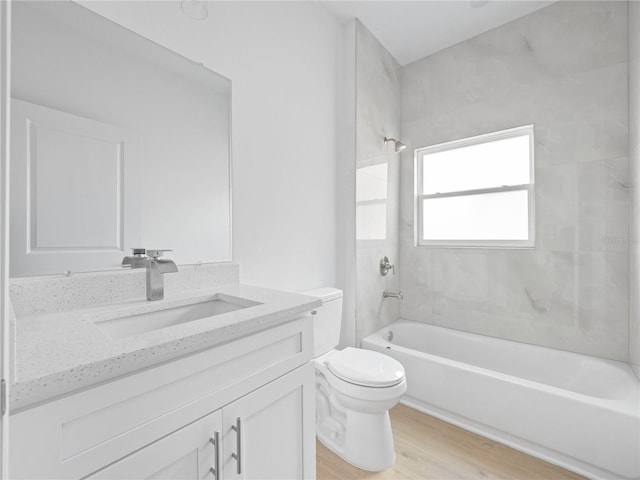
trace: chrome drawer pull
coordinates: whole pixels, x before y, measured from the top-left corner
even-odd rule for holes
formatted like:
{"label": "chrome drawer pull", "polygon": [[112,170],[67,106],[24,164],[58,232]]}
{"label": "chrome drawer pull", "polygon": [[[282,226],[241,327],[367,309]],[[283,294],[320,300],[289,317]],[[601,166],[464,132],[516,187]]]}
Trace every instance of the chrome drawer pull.
{"label": "chrome drawer pull", "polygon": [[219,480],[219,475],[220,469],[219,465],[220,453],[220,432],[215,430],[214,437],[209,440],[214,446],[214,467],[212,467],[208,470],[214,475],[215,480]]}
{"label": "chrome drawer pull", "polygon": [[231,429],[235,431],[237,435],[237,442],[236,447],[237,453],[233,453],[232,456],[237,462],[237,474],[241,474],[241,461],[242,463],[241,456],[241,418],[237,416],[236,425],[231,425]]}

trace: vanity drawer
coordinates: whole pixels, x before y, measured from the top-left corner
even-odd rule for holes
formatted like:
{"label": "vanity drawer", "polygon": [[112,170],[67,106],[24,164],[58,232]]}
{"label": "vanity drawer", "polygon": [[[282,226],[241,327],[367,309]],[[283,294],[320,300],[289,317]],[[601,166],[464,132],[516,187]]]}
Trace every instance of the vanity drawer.
{"label": "vanity drawer", "polygon": [[311,317],[307,316],[244,338],[106,383],[11,415],[10,470],[11,478],[81,478],[99,469],[262,386],[280,376],[308,362],[312,357],[313,345]]}

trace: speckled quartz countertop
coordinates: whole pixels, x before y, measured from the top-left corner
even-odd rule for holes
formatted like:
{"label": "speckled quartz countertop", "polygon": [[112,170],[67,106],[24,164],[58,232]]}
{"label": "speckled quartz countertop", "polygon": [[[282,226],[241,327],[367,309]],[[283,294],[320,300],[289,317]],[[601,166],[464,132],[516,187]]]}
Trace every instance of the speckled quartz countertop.
{"label": "speckled quartz countertop", "polygon": [[[321,304],[320,300],[303,295],[243,285],[235,284],[226,286],[176,293],[160,301],[149,302],[143,299],[129,299],[97,307],[47,313],[36,313],[19,317],[13,322],[14,358],[10,391],[10,409],[16,410],[165,361],[254,333],[269,327],[289,321]],[[221,299],[232,297],[248,300],[251,306],[230,312],[121,338],[113,338],[96,325],[97,322],[210,300],[215,297]]]}

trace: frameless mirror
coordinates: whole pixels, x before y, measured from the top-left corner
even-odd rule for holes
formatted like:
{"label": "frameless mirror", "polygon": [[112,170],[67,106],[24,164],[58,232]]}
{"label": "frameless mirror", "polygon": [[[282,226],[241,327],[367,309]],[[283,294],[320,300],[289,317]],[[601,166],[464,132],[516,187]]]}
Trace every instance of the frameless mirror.
{"label": "frameless mirror", "polygon": [[172,249],[171,258],[178,264],[231,261],[230,160],[230,123],[231,81],[72,2],[45,1],[41,2],[14,2],[12,14],[11,119],[11,277],[120,268],[120,260],[134,247]]}

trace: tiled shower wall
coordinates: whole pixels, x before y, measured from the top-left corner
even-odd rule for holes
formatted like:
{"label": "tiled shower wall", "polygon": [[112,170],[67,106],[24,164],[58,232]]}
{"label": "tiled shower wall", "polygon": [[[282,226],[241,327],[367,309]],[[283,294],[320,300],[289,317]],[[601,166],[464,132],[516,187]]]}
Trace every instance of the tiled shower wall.
{"label": "tiled shower wall", "polygon": [[[384,136],[400,138],[401,67],[382,45],[360,22],[356,22],[356,176],[361,168],[386,163],[388,167],[385,238],[371,239],[357,238],[356,243],[356,324],[357,342],[367,335],[397,319],[400,311],[400,302],[394,298],[382,299],[383,290],[399,291],[400,275],[390,273],[384,277],[380,274],[379,263],[382,256],[387,256],[398,272],[399,252],[399,155],[395,153],[391,145],[384,145]],[[356,206],[356,217],[360,213]]]}
{"label": "tiled shower wall", "polygon": [[[402,74],[402,138],[410,146],[401,158],[400,276],[405,298],[400,310],[403,318],[619,360],[627,360],[629,264],[628,247],[629,198],[627,2],[570,2],[558,3],[406,66]],[[527,124],[535,124],[536,249],[457,249],[414,247],[412,149]]]}

